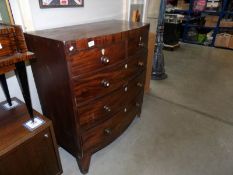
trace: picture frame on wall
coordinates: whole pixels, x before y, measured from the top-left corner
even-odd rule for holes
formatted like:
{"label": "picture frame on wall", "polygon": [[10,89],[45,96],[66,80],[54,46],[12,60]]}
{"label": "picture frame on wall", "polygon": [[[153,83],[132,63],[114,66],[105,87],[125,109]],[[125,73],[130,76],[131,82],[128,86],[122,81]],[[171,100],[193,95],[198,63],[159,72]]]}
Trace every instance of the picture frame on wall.
{"label": "picture frame on wall", "polygon": [[83,7],[84,5],[84,0],[39,0],[40,9],[41,8],[55,8],[70,7]]}

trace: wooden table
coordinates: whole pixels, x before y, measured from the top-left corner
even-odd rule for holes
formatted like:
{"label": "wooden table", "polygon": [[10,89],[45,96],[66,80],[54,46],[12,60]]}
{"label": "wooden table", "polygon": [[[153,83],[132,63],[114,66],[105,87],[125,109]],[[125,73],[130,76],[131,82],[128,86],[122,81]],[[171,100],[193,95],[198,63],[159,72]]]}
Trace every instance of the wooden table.
{"label": "wooden table", "polygon": [[24,53],[18,53],[8,56],[0,57],[0,83],[4,92],[4,94],[6,98],[9,105],[10,106],[12,106],[12,102],[10,96],[6,80],[5,73],[14,70],[21,90],[27,107],[28,112],[32,120],[34,118],[30,94],[28,82],[28,79],[26,71],[25,61],[30,59],[34,57],[33,56],[34,54],[30,52],[26,52]]}
{"label": "wooden table", "polygon": [[[0,174],[3,175],[58,175],[62,174],[62,169],[60,159],[58,152],[58,148],[55,137],[53,129],[52,122],[48,119],[34,110],[35,115],[44,121],[43,125],[40,126],[32,131],[29,130],[23,126],[30,118],[27,112],[26,107],[22,102],[15,98],[11,99],[21,104],[10,110],[5,110],[2,108],[0,108]],[[0,105],[2,105],[6,102],[1,102]]]}

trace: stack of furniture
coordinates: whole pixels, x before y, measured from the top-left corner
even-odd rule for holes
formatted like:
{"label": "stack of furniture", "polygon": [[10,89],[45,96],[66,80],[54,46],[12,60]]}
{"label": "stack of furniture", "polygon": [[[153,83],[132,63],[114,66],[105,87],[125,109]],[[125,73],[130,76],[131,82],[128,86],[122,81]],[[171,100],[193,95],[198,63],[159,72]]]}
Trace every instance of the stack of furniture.
{"label": "stack of furniture", "polygon": [[30,51],[34,52],[36,56],[36,60],[31,63],[36,85],[44,114],[52,119],[55,129],[55,133],[59,144],[74,156],[77,160],[82,173],[88,173],[91,155],[95,152],[104,147],[116,139],[130,124],[136,116],[140,116],[144,92],[144,87],[147,59],[147,49],[149,25],[140,23],[130,23],[122,21],[113,20],[107,21],[80,25],[32,32],[25,34],[26,41]]}
{"label": "stack of furniture", "polygon": [[[196,0],[190,0],[188,1],[190,2],[185,4],[188,5],[188,9],[184,9],[174,8],[176,9],[171,11],[168,13],[180,14],[184,15],[185,19],[182,25],[183,25],[183,31],[181,37],[181,41],[184,42],[194,44],[204,45],[211,46],[211,47],[215,46],[215,42],[217,34],[224,33],[232,33],[233,31],[233,20],[232,22],[233,17],[232,4],[231,0],[211,0],[207,2],[207,4],[206,8],[202,11],[193,11],[193,5]],[[179,1],[185,1],[183,0],[178,0],[178,4],[179,6]],[[213,4],[212,8],[211,4]]]}
{"label": "stack of furniture", "polygon": [[0,81],[3,91],[8,103],[9,107],[11,107],[12,103],[9,92],[6,80],[5,73],[14,70],[24,98],[29,113],[31,118],[33,118],[33,112],[30,94],[29,89],[28,80],[26,70],[25,62],[33,57],[33,53],[28,52],[23,33],[21,27],[16,25],[0,24]]}
{"label": "stack of furniture", "polygon": [[[47,119],[32,109],[31,101],[26,70],[24,61],[31,59],[33,57],[33,53],[27,52],[27,49],[22,30],[20,26],[1,24],[0,27],[0,81],[6,98],[5,102],[0,103],[0,175],[32,175],[58,175],[62,173],[59,156],[51,122]],[[11,99],[7,84],[5,73],[11,71],[14,70],[20,86],[26,105],[26,106],[16,98]],[[30,130],[24,126],[27,121],[31,122],[34,120],[35,116],[40,118],[46,123],[44,123],[33,130]]]}

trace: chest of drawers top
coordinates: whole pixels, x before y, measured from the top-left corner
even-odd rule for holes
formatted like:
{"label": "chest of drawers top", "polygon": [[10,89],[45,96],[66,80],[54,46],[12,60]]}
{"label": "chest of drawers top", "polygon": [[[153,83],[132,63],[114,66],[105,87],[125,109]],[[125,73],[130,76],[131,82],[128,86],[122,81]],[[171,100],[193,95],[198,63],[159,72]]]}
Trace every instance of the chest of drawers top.
{"label": "chest of drawers top", "polygon": [[112,20],[110,21],[106,21],[91,23],[77,25],[58,28],[42,30],[40,30],[27,33],[32,35],[41,37],[45,38],[49,38],[51,39],[60,41],[65,42],[73,41],[74,39],[77,40],[92,38],[100,36],[109,35],[118,33],[125,32],[140,28],[144,26],[149,26],[149,24],[139,23],[131,23],[127,21],[116,20]]}

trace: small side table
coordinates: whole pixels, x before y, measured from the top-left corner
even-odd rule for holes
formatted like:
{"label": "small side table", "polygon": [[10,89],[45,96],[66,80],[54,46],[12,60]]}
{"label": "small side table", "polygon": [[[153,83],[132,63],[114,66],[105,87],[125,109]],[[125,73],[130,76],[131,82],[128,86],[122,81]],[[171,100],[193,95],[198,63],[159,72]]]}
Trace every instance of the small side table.
{"label": "small side table", "polygon": [[34,118],[31,100],[29,88],[27,75],[26,70],[25,61],[30,59],[33,57],[33,53],[29,52],[28,51],[25,40],[23,32],[21,27],[17,25],[12,25],[0,23],[0,84],[2,88],[8,104],[8,109],[11,109],[13,106],[7,84],[5,74],[6,73],[10,71],[14,70],[21,90],[27,107],[28,112],[32,120],[34,122]]}
{"label": "small side table", "polygon": [[30,59],[33,57],[33,53],[29,52],[25,52],[27,53],[18,53],[13,55],[0,58],[0,83],[1,85],[8,104],[10,105],[8,106],[12,106],[12,102],[10,96],[6,80],[5,73],[10,72],[8,71],[14,70],[21,90],[23,95],[24,100],[27,107],[28,112],[32,120],[34,118],[30,94],[28,82],[28,79],[26,71],[25,61]]}

